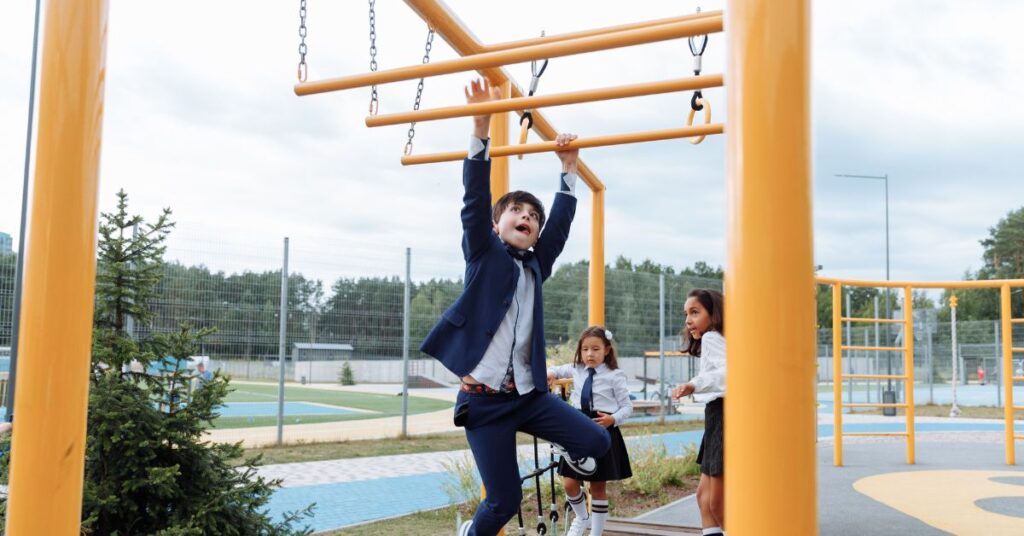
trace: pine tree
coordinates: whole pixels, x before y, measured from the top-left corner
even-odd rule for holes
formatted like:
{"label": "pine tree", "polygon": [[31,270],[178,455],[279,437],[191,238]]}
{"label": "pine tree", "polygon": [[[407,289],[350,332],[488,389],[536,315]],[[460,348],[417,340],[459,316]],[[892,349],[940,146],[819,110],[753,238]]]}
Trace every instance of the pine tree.
{"label": "pine tree", "polygon": [[136,337],[128,331],[129,318],[143,328],[151,318],[149,299],[153,297],[162,273],[166,238],[173,226],[168,208],[151,224],[138,215],[129,215],[127,195],[121,190],[115,212],[100,214],[95,319],[89,402],[83,506],[82,533],[110,535],[155,534],[165,536],[309,534],[308,528],[293,529],[313,508],[288,514],[277,523],[266,514],[266,505],[279,481],[267,480],[255,474],[259,458],[246,459],[238,468],[232,462],[242,457],[241,444],[211,444],[203,438],[229,391],[229,380],[217,372],[211,380],[199,383],[197,375],[188,368],[189,357],[197,353],[202,339],[214,331],[209,328],[195,329],[186,323],[170,334],[145,333]]}

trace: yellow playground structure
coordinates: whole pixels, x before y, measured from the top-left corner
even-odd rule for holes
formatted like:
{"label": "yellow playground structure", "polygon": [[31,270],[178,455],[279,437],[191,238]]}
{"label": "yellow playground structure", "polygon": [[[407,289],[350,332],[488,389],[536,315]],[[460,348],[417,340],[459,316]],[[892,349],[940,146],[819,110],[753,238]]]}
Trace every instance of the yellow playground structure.
{"label": "yellow playground structure", "polygon": [[[553,151],[557,131],[538,110],[547,107],[725,86],[729,126],[711,121],[711,102],[696,98],[689,116],[664,129],[577,139],[571,146],[580,148],[684,138],[697,142],[704,136],[727,133],[726,150],[728,271],[724,286],[729,322],[729,393],[726,410],[728,528],[732,535],[817,534],[816,435],[807,417],[815,413],[815,284],[812,232],[810,77],[810,0],[728,0],[725,10],[492,45],[482,44],[441,0],[404,0],[462,58],[308,82],[302,65],[294,93],[306,95],[473,70],[504,89],[504,101],[377,115],[374,106],[365,121],[369,127],[494,113],[491,187],[494,198],[509,190],[508,156]],[[8,534],[79,534],[96,255],[97,193],[108,27],[108,0],[47,0],[39,112],[38,145],[25,278],[21,360],[16,398],[21,426],[14,432],[7,528]],[[725,73],[548,95],[534,95],[516,84],[503,65],[722,32],[727,37]],[[591,190],[593,209],[589,294],[589,323],[604,322],[604,183],[581,161],[579,174]],[[842,464],[840,366],[835,359],[835,464]],[[462,159],[465,152],[413,155],[410,141],[400,162],[409,165]],[[988,281],[1002,292],[1004,333],[1023,320],[1009,316],[1009,287],[1024,286],[1022,281]],[[837,305],[844,285],[891,286],[909,291],[924,284],[863,282],[820,279],[816,282],[832,285]],[[913,390],[907,393],[907,462],[914,463]],[[516,144],[511,140],[508,112],[530,116]],[[1012,402],[1007,404],[1007,463],[1013,464]],[[1003,338],[1003,367],[1010,373],[1011,337]],[[903,348],[881,348],[912,356],[912,336]],[[527,126],[543,141],[523,144]],[[833,324],[861,319],[842,317],[836,305]],[[902,377],[912,386],[912,357]],[[969,283],[937,283],[939,287],[965,286]],[[54,338],[51,326],[61,326],[62,336]],[[765,354],[763,341],[772,341],[772,351]],[[837,336],[835,356],[843,351]]]}

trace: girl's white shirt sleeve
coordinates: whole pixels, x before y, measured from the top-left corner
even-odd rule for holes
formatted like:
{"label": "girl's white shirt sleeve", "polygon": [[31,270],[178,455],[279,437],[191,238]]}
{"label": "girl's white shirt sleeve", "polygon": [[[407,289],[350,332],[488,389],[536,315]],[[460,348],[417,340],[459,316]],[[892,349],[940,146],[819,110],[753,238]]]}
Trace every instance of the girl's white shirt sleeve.
{"label": "girl's white shirt sleeve", "polygon": [[708,331],[701,337],[701,346],[700,369],[699,373],[691,379],[689,383],[695,386],[694,399],[698,402],[709,402],[725,396],[725,382],[726,366],[725,339],[720,333],[713,331]]}
{"label": "girl's white shirt sleeve", "polygon": [[612,415],[615,420],[615,425],[619,426],[625,422],[632,414],[633,408],[631,399],[629,397],[629,391],[627,385],[627,377],[623,371],[619,370],[615,370],[611,379],[613,392],[618,408]]}
{"label": "girl's white shirt sleeve", "polygon": [[574,364],[564,364],[562,365],[548,368],[548,372],[555,375],[555,379],[559,379],[572,378],[573,376]]}

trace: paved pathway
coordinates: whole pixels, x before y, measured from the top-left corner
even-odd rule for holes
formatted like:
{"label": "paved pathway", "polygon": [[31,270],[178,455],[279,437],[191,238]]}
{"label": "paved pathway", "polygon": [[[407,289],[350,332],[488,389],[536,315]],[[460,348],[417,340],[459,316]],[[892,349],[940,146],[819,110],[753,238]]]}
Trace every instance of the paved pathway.
{"label": "paved pathway", "polygon": [[[275,516],[316,503],[316,513],[310,525],[318,532],[446,506],[454,502],[447,488],[454,488],[449,468],[456,464],[473,464],[468,450],[452,451],[272,465],[260,468],[259,473],[265,477],[282,479],[282,487],[271,498],[270,509]],[[998,451],[1003,438],[1003,423],[997,420],[918,417],[916,423],[917,443],[982,444]],[[332,441],[394,437],[401,431],[401,417],[390,417],[356,421],[286,426],[285,441]],[[459,431],[451,422],[451,409],[409,416],[408,428],[411,435]],[[215,441],[243,441],[248,445],[273,444],[276,440],[276,427],[216,430],[208,436]],[[844,414],[844,429],[851,431],[901,431],[905,424],[901,418]],[[902,451],[903,438],[868,437],[844,437],[845,452],[853,457],[860,448],[886,448]],[[691,431],[654,436],[644,439],[652,444],[664,444],[671,454],[681,454],[685,448],[698,443],[702,432]],[[833,437],[831,408],[818,414],[819,450],[829,453]],[[329,385],[322,388],[397,395],[401,388],[393,385],[361,385],[346,387]],[[455,389],[416,389],[409,392],[414,396],[424,396],[454,401]],[[674,419],[698,419],[704,417],[701,405],[685,405]],[[520,459],[532,467],[533,446],[525,445],[520,448]],[[639,437],[628,440],[634,450]],[[546,458],[549,450],[542,446],[541,455]],[[686,515],[694,516],[691,506]],[[987,461],[998,464],[1001,460]]]}

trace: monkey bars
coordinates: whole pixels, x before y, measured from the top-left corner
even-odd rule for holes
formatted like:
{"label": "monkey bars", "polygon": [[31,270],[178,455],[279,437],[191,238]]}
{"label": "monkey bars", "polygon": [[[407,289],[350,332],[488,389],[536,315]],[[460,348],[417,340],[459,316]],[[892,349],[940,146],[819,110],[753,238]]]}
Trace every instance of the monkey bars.
{"label": "monkey bars", "polygon": [[535,60],[552,58],[668,40],[723,31],[723,18],[719,15],[596,35],[569,40],[546,43],[491,52],[483,52],[450,60],[309,82],[301,82],[294,85],[295,94],[301,96],[460,72],[477,70]]}
{"label": "monkey bars", "polygon": [[372,116],[367,116],[365,122],[368,127],[375,127],[417,122],[517,111],[564,105],[660,94],[723,86],[723,78],[722,74],[716,74],[649,83],[643,83],[547,95],[506,99],[481,103]]}

